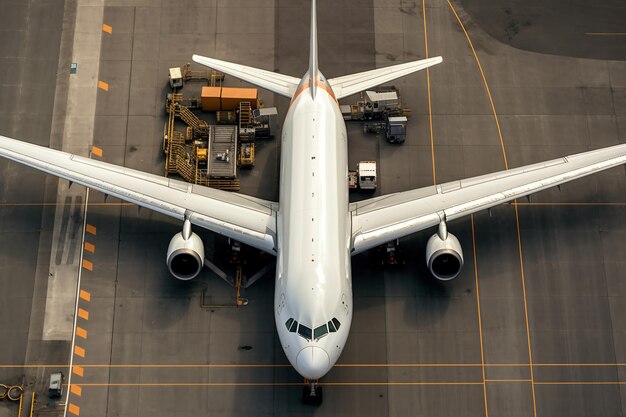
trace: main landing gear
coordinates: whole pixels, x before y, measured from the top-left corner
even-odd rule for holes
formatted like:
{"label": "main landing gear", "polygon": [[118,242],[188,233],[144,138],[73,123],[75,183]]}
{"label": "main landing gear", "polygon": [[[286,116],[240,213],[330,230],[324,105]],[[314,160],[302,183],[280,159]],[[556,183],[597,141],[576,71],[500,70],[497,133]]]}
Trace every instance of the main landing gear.
{"label": "main landing gear", "polygon": [[302,397],[303,404],[310,405],[321,405],[323,398],[323,393],[322,388],[318,384],[318,380],[313,381],[307,381],[307,385],[303,386],[303,399]]}

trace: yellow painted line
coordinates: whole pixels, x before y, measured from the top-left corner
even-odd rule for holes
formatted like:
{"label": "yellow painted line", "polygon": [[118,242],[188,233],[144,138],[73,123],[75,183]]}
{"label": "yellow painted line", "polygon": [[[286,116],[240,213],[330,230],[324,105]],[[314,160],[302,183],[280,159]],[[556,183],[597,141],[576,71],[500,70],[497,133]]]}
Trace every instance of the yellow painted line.
{"label": "yellow painted line", "polygon": [[471,227],[472,243],[474,266],[475,282],[476,292],[477,312],[479,328],[479,334],[481,358],[483,387],[483,395],[485,412],[485,416],[488,417],[488,407],[486,382],[485,363],[484,355],[483,334],[482,329],[481,308],[478,276],[476,248],[474,219],[473,213],[470,217],[471,223]]}
{"label": "yellow painted line", "polygon": [[112,34],[112,27],[110,25],[104,24],[102,26],[102,30],[107,33],[110,34]]}
{"label": "yellow painted line", "polygon": [[[81,383],[80,386],[83,387],[217,387],[274,386],[301,386],[303,382],[214,382],[198,383],[190,382],[186,383]],[[483,381],[446,381],[440,382],[418,381],[365,381],[361,382],[355,381],[336,381],[334,382],[319,382],[319,385],[332,386],[466,386],[483,385]],[[626,381],[567,381],[537,382],[536,380],[535,384],[540,385],[626,385]],[[513,383],[524,382],[528,383],[531,380],[488,380],[488,382],[508,382]]]}
{"label": "yellow painted line", "polygon": [[588,32],[584,34],[586,35],[593,36],[626,36],[626,32]]}
{"label": "yellow painted line", "polygon": [[68,409],[69,412],[77,416],[81,415],[80,414],[80,407],[77,406],[77,405],[70,403]]}
{"label": "yellow painted line", "polygon": [[[15,207],[26,206],[67,206],[74,205],[74,203],[67,203],[61,202],[55,203],[49,202],[27,202],[25,203],[0,203],[0,206],[5,207],[10,207],[17,206]],[[89,207],[94,206],[116,206],[114,207],[123,206],[132,206],[136,205],[132,203],[116,202],[90,202],[85,205]]]}
{"label": "yellow painted line", "polygon": [[98,84],[98,88],[103,89],[101,90],[108,91],[109,89],[109,84],[103,81],[99,81]]}
{"label": "yellow painted line", "polygon": [[72,393],[77,396],[81,396],[82,394],[82,388],[78,385],[71,385],[70,389],[71,393]]}
{"label": "yellow painted line", "polygon": [[89,302],[91,298],[91,296],[89,292],[81,289],[80,292],[80,298],[84,300],[85,301]]}
{"label": "yellow painted line", "polygon": [[76,335],[84,339],[87,339],[87,330],[84,329],[80,327],[77,327],[76,330]]}
{"label": "yellow painted line", "polygon": [[89,312],[81,308],[79,308],[78,311],[78,316],[83,319],[85,320],[89,320]]}
{"label": "yellow painted line", "polygon": [[[436,177],[436,169],[434,149],[434,140],[433,129],[432,110],[431,95],[430,72],[429,68],[426,68],[427,88],[427,96],[429,119],[429,130],[431,150],[432,171],[433,177],[433,182],[435,186],[437,184]],[[429,58],[428,39],[426,17],[426,13],[425,0],[422,0],[423,21],[424,31],[425,58]]]}
{"label": "yellow painted line", "polygon": [[502,383],[515,382],[524,382],[528,383],[533,381],[529,379],[486,379],[485,382],[492,383],[497,383],[504,382]]}
{"label": "yellow painted line", "polygon": [[74,365],[72,368],[73,375],[74,374],[82,377],[84,374],[84,369],[82,366]]}
{"label": "yellow painted line", "polygon": [[103,151],[100,147],[94,146],[92,146],[92,154],[99,157],[102,157],[103,153]]}
{"label": "yellow painted line", "polygon": [[511,202],[510,205],[525,206],[591,206],[595,207],[600,206],[626,206],[626,203],[620,202],[566,202],[529,202]]}
{"label": "yellow painted line", "polygon": [[35,406],[35,392],[32,393],[31,401],[30,416],[31,417],[33,416],[33,414]]}
{"label": "yellow painted line", "polygon": [[[269,382],[265,383],[261,382],[242,382],[222,383],[214,382],[212,383],[91,383],[79,384],[83,387],[228,387],[257,386],[302,386],[303,382]],[[332,386],[448,386],[471,385],[482,385],[482,382],[457,382],[453,381],[439,382],[405,382],[374,381],[370,382],[319,382],[319,385]]]}
{"label": "yellow painted line", "polygon": [[[123,369],[142,368],[180,369],[191,368],[272,368],[291,367],[291,364],[199,364],[82,364],[82,368],[119,368]],[[434,367],[451,368],[461,368],[482,367],[482,363],[376,363],[371,364],[337,364],[333,367],[346,368],[365,368],[369,367],[380,368],[397,368],[401,367],[414,368],[430,368]],[[626,367],[626,363],[533,363],[533,367]],[[19,365],[6,364],[0,365],[0,369],[35,368],[62,368],[67,367],[67,364],[33,364]],[[485,367],[509,368],[528,367],[529,363],[512,363],[508,364],[502,363],[493,364],[485,363]],[[77,326],[77,334],[81,328]]]}
{"label": "yellow painted line", "polygon": [[96,235],[97,231],[96,227],[92,225],[88,224],[86,226],[86,232],[93,235]]}
{"label": "yellow painted line", "polygon": [[85,259],[83,259],[82,264],[83,268],[84,268],[90,271],[93,271],[93,263]]}
{"label": "yellow painted line", "polygon": [[21,417],[22,410],[23,404],[23,392],[21,396],[20,394],[19,402],[18,413],[18,417]]}
{"label": "yellow painted line", "polygon": [[484,86],[486,90],[490,103],[491,107],[495,120],[503,154],[505,167],[508,171],[508,163],[502,135],[500,126],[492,96],[489,87],[481,64],[475,49],[467,31],[450,0],[447,0],[448,4],[460,25],[463,31],[471,49],[483,80]]}
{"label": "yellow painted line", "polygon": [[78,356],[84,358],[85,356],[85,349],[81,347],[77,346],[75,346],[74,349],[74,353]]}

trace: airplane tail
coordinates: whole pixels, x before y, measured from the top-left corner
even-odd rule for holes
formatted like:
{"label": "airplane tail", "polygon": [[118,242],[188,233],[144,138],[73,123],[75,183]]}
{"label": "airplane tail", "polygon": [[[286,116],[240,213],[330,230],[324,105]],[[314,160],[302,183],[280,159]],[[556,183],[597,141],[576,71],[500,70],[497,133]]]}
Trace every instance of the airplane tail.
{"label": "airplane tail", "polygon": [[312,0],[311,5],[310,41],[309,62],[309,70],[308,74],[310,79],[309,84],[312,97],[315,98],[318,78],[318,59],[317,36],[316,2],[316,0]]}
{"label": "airplane tail", "polygon": [[[338,99],[354,94],[437,64],[442,62],[441,56],[425,59],[334,78],[327,81]],[[198,63],[289,98],[293,97],[302,79],[269,71],[193,54],[193,60]],[[311,0],[311,17],[309,67],[308,72],[311,95],[315,97],[317,86],[319,82],[317,34],[316,0]]]}

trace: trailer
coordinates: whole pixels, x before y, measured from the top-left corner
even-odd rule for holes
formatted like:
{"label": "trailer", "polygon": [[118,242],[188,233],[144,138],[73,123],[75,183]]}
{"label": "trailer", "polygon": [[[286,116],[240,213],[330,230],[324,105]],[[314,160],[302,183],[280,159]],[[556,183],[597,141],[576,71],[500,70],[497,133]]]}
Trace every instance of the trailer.
{"label": "trailer", "polygon": [[376,161],[360,161],[357,165],[357,169],[348,171],[348,188],[351,190],[359,189],[369,191],[375,191],[377,187]]}

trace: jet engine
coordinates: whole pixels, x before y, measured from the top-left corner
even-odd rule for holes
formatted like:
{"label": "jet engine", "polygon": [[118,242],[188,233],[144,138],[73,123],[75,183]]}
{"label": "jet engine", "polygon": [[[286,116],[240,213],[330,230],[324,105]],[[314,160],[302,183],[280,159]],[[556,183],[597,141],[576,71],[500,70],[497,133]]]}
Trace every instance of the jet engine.
{"label": "jet engine", "polygon": [[191,225],[190,221],[186,219],[183,227],[183,231],[175,235],[170,242],[167,253],[167,265],[171,274],[178,279],[186,281],[195,278],[200,272],[204,265],[205,254],[203,242],[200,237],[191,231]]}
{"label": "jet engine", "polygon": [[462,268],[464,262],[462,248],[458,239],[452,234],[447,232],[445,221],[442,221],[439,226],[439,231],[432,236],[428,241],[426,251],[426,259],[428,267],[432,275],[439,280],[446,281],[456,278],[459,274]]}

